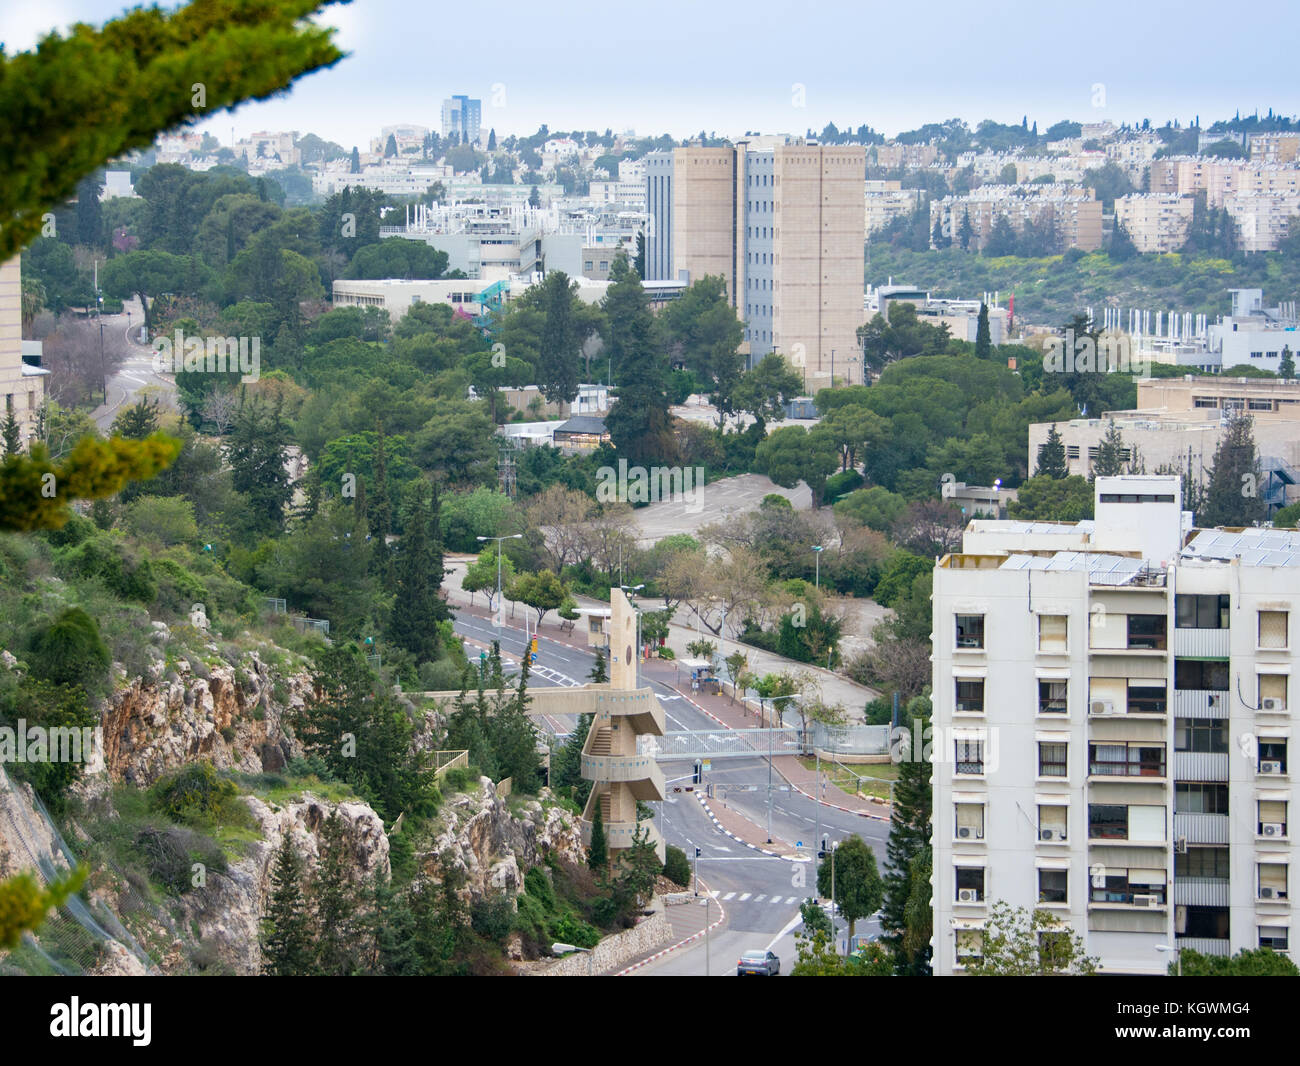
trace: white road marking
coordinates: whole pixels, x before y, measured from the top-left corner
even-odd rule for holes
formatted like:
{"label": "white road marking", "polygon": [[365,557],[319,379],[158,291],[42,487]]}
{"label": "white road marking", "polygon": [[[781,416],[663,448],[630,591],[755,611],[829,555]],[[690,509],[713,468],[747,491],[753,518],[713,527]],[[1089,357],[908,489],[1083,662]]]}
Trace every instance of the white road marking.
{"label": "white road marking", "polygon": [[767,898],[765,893],[760,895],[756,896],[754,902],[763,902]]}
{"label": "white road marking", "polygon": [[721,898],[724,901],[729,901],[736,897],[736,892],[732,891],[734,892],[729,892]]}
{"label": "white road marking", "polygon": [[752,894],[747,892],[740,895],[738,901],[742,902],[746,901],[750,899]]}

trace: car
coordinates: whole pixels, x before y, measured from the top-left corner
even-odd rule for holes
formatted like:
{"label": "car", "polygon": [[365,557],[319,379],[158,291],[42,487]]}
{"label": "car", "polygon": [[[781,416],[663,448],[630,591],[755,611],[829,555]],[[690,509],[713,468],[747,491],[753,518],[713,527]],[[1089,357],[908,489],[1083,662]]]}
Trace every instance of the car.
{"label": "car", "polygon": [[780,973],[780,960],[772,951],[757,950],[744,952],[737,963],[737,976],[752,975],[775,976]]}

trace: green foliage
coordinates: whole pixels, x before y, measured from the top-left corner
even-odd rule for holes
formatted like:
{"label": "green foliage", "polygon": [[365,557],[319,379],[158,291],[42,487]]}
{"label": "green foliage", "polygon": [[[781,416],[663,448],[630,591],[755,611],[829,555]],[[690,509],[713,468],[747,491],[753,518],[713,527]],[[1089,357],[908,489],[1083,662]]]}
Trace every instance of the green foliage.
{"label": "green foliage", "polygon": [[152,802],[157,809],[173,821],[198,826],[206,825],[237,817],[235,801],[239,791],[233,782],[220,776],[212,763],[205,761],[190,764],[159,781],[151,790]]}
{"label": "green foliage", "polygon": [[965,960],[966,973],[977,976],[1091,975],[1096,971],[1097,959],[1086,955],[1083,938],[1058,916],[1044,910],[1013,907],[1001,900],[995,900],[990,908],[989,917],[981,932],[982,944],[979,956]]}
{"label": "green foliage", "polygon": [[447,619],[449,611],[439,593],[444,574],[438,498],[435,491],[431,500],[426,496],[423,484],[417,484],[412,491],[410,515],[405,523],[406,530],[394,563],[395,589],[394,607],[389,624],[389,638],[416,656],[417,660],[433,660],[438,658],[440,646],[438,623]]}
{"label": "green foliage", "polygon": [[472,672],[474,684],[473,695],[463,690],[447,716],[447,731],[443,745],[448,749],[468,749],[470,761],[495,782],[511,777],[515,792],[530,793],[536,791],[540,781],[541,760],[537,752],[537,733],[526,712],[529,697],[527,693],[528,667],[526,659],[521,665],[518,681],[509,686],[501,668],[499,645],[494,643],[488,662]]}
{"label": "green foliage", "polygon": [[31,647],[34,675],[56,685],[72,685],[96,693],[105,679],[110,662],[110,652],[101,637],[97,622],[80,607],[71,607],[61,612],[53,622],[37,631],[32,638]]}
{"label": "green foliage", "polygon": [[12,950],[17,947],[24,932],[37,930],[50,910],[64,905],[69,897],[81,889],[88,875],[88,869],[81,867],[76,870],[54,879],[43,887],[31,873],[22,873],[0,882],[0,950]]}
{"label": "green foliage", "polygon": [[[1205,955],[1190,949],[1184,949],[1180,952],[1183,976],[1300,976],[1300,968],[1288,957],[1266,948],[1243,950],[1230,957]],[[1169,963],[1168,974],[1172,976],[1178,974],[1178,959]]]}
{"label": "green foliage", "polygon": [[817,876],[818,893],[822,896],[831,899],[833,886],[837,913],[848,920],[851,937],[857,920],[873,915],[880,907],[884,896],[884,886],[877,868],[874,853],[861,837],[855,834],[840,842],[835,850],[833,860],[830,855],[820,861]]}
{"label": "green foliage", "polygon": [[901,496],[877,485],[853,491],[835,502],[833,510],[837,518],[851,518],[868,527],[887,534],[905,509],[907,501]]}
{"label": "green foliage", "polygon": [[1230,527],[1247,526],[1264,519],[1265,505],[1261,492],[1262,473],[1252,431],[1252,420],[1247,416],[1238,414],[1231,418],[1217,448],[1204,498],[1197,510],[1197,525]]}
{"label": "green foliage", "polygon": [[828,478],[839,464],[839,450],[827,434],[815,430],[810,432],[802,426],[788,426],[775,431],[758,445],[755,456],[756,466],[781,487],[794,487],[801,479],[808,485],[812,494],[814,506],[821,506]]}
{"label": "green foliage", "polygon": [[893,607],[911,586],[914,579],[923,574],[928,574],[933,568],[933,561],[904,551],[898,551],[891,558],[874,592],[874,599],[883,606]]}
{"label": "green foliage", "polygon": [[666,848],[663,875],[678,886],[685,888],[690,886],[692,879],[692,872],[690,863],[686,854],[681,848],[670,845]]}
{"label": "green foliage", "polygon": [[900,723],[905,730],[905,737],[895,742],[899,774],[894,786],[884,881],[884,902],[881,912],[882,939],[895,955],[900,975],[921,975],[929,972],[929,941],[918,938],[921,917],[915,913],[915,898],[924,895],[928,907],[929,879],[919,880],[925,874],[925,864],[916,860],[928,852],[932,828],[932,792],[930,782],[933,766],[923,749],[928,740],[930,706],[928,698],[919,697],[909,703]]}
{"label": "green foliage", "polygon": [[588,865],[595,872],[603,872],[609,866],[608,852],[603,820],[602,804],[598,802],[595,806],[591,826],[590,842],[588,852]]}
{"label": "green foliage", "polygon": [[1092,485],[1085,479],[1076,475],[1057,479],[1045,474],[1040,474],[1023,482],[1018,491],[1018,499],[1008,503],[1009,518],[1032,521],[1076,522],[1093,517],[1094,494]]}
{"label": "green foliage", "polygon": [[1037,462],[1036,475],[1059,480],[1066,478],[1069,474],[1064,444],[1054,422],[1050,428],[1046,442],[1040,446]]}
{"label": "green foliage", "polygon": [[314,964],[314,945],[312,916],[303,890],[305,865],[294,844],[291,833],[284,833],[271,876],[271,892],[266,916],[262,925],[261,940],[263,974],[274,976],[299,976],[312,974]]}
{"label": "green foliage", "polygon": [[[39,728],[45,731],[44,752],[33,751],[30,734],[16,733],[16,743],[24,748],[23,762],[15,762],[16,752],[5,752],[0,761],[6,764],[10,774],[29,783],[55,815],[62,813],[68,789],[80,776],[82,767],[94,758],[93,728],[99,723],[98,714],[90,704],[82,687],[86,682],[75,662],[33,656],[37,676],[23,678],[0,689],[0,724],[16,731],[20,720],[30,730]],[[56,675],[72,683],[57,683],[40,675]],[[95,669],[100,670],[107,666],[106,652],[104,660],[94,659]],[[92,634],[79,632],[73,642],[85,640]],[[99,640],[97,630],[93,632],[95,642]]]}

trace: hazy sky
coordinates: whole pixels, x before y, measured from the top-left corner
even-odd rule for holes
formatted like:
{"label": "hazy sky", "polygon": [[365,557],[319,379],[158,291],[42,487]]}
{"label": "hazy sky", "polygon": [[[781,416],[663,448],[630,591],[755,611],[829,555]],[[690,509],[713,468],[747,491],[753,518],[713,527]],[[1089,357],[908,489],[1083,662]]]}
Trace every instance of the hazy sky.
{"label": "hazy sky", "polygon": [[[205,126],[223,141],[260,129],[311,131],[347,145],[366,145],[381,125],[407,122],[438,128],[440,101],[455,92],[483,99],[483,124],[502,134],[532,132],[544,121],[553,129],[634,129],[639,133],[792,132],[865,123],[886,134],[951,117],[1038,121],[1041,130],[1058,119],[1127,121],[1229,117],[1236,111],[1300,112],[1300,91],[1293,73],[1295,9],[1287,0],[1259,0],[1244,18],[1203,0],[1175,4],[1106,0],[1075,6],[1060,2],[878,3],[831,0],[686,0],[591,4],[510,0],[450,5],[407,0],[358,0],[327,10],[326,20],[340,27],[339,44],[351,54],[332,69],[303,79],[286,96],[221,115]],[[121,12],[123,0],[3,0],[0,37],[9,53],[30,48],[40,33],[80,20],[98,23]]]}

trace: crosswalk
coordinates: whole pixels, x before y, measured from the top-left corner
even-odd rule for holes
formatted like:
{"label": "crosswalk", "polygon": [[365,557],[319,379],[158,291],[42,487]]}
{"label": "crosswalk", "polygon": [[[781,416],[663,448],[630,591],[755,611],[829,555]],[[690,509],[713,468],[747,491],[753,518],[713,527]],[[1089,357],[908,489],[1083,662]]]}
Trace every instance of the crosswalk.
{"label": "crosswalk", "polygon": [[790,905],[802,902],[801,897],[795,896],[770,895],[733,891],[722,893],[718,890],[713,890],[708,894],[713,898],[725,902],[734,901],[738,903],[742,902],[765,903],[772,905]]}

